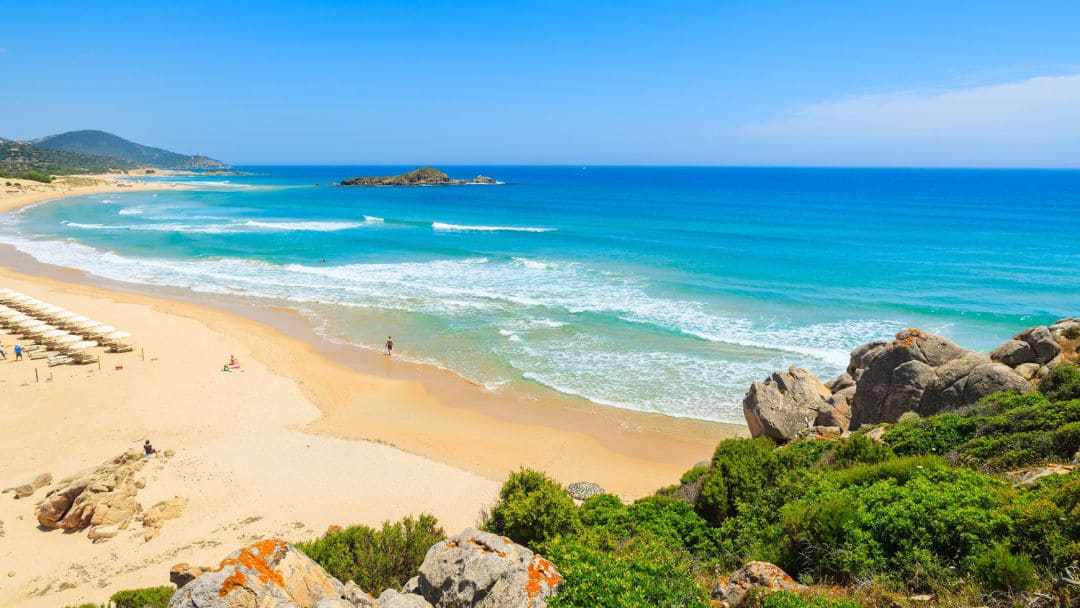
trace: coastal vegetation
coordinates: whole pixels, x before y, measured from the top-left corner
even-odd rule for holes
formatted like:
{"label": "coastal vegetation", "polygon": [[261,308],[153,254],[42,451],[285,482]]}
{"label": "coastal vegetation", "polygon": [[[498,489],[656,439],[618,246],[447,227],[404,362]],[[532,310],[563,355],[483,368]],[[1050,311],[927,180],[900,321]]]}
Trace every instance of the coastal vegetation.
{"label": "coastal vegetation", "polygon": [[401,588],[408,579],[416,575],[427,550],[434,544],[446,538],[446,534],[434,516],[423,514],[415,518],[406,517],[396,523],[384,522],[379,530],[361,525],[352,526],[342,529],[331,529],[324,537],[308,542],[299,542],[294,545],[322,566],[329,574],[342,581],[353,581],[363,589],[381,590],[388,588]]}
{"label": "coastal vegetation", "polygon": [[229,167],[219,161],[200,155],[185,155],[133,143],[111,134],[100,131],[74,131],[27,142],[0,139],[0,178],[24,179],[49,183],[53,176],[85,174],[94,174],[150,168],[146,172],[153,172],[154,168],[210,170],[219,170]]}
{"label": "coastal vegetation", "polygon": [[686,472],[681,483],[627,505],[610,495],[596,496],[575,507],[558,484],[538,471],[522,470],[511,474],[484,525],[489,531],[510,535],[553,561],[567,579],[553,606],[706,606],[710,591],[724,575],[755,559],[776,564],[813,590],[842,589],[841,598],[787,593],[748,599],[750,605],[775,607],[883,605],[910,594],[935,594],[941,602],[1008,605],[1035,591],[1050,593],[1065,568],[1080,564],[1080,472],[1050,464],[1071,462],[1080,448],[1080,369],[1061,363],[1043,383],[1043,392],[994,394],[967,410],[922,418],[915,416],[884,426],[884,441],[876,441],[861,430],[842,440],[803,439],[780,447],[767,438],[722,440],[709,465]]}
{"label": "coastal vegetation", "polygon": [[228,168],[226,164],[200,154],[187,155],[135,143],[110,133],[97,130],[80,130],[47,136],[33,141],[33,145],[40,148],[77,153],[123,160],[141,166],[170,169],[199,170]]}
{"label": "coastal vegetation", "polygon": [[51,176],[62,175],[104,173],[115,170],[127,170],[137,168],[137,164],[130,161],[90,154],[45,148],[28,143],[0,139],[0,177],[22,179],[47,182]]}

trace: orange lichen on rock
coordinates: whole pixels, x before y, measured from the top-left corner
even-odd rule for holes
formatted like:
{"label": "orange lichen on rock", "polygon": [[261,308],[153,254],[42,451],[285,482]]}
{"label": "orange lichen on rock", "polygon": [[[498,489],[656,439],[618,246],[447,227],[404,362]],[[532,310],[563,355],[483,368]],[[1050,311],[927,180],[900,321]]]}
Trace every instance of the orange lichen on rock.
{"label": "orange lichen on rock", "polygon": [[533,599],[543,590],[543,585],[552,590],[564,580],[558,573],[553,563],[538,555],[534,555],[528,569],[528,579],[526,583],[526,591],[530,600],[530,606]]}
{"label": "orange lichen on rock", "polygon": [[215,572],[219,572],[228,567],[235,567],[235,572],[225,580],[219,592],[220,597],[224,597],[237,588],[247,586],[247,579],[241,568],[255,572],[259,581],[264,584],[272,582],[279,586],[284,586],[284,580],[280,573],[274,570],[269,561],[275,558],[279,552],[284,551],[286,547],[286,542],[275,539],[266,539],[241,549],[237,557],[223,560]]}

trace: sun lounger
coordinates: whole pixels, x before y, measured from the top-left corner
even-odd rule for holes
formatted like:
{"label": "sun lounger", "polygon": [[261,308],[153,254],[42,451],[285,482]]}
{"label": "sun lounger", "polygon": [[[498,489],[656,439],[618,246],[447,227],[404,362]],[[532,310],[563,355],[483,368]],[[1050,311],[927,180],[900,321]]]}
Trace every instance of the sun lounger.
{"label": "sun lounger", "polygon": [[50,367],[72,363],[73,361],[71,358],[63,355],[53,357],[49,358],[47,363]]}

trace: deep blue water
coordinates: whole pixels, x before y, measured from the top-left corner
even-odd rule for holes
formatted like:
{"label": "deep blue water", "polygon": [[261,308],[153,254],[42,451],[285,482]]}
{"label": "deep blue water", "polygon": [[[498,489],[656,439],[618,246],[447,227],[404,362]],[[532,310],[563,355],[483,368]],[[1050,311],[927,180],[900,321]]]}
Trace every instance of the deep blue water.
{"label": "deep blue water", "polygon": [[494,390],[556,390],[623,407],[717,420],[742,421],[740,400],[750,382],[794,363],[828,378],[844,368],[849,349],[912,325],[943,334],[970,348],[987,351],[1024,327],[1080,312],[1080,171],[589,167],[495,167],[444,167],[454,178],[488,174],[504,185],[406,188],[345,188],[326,185],[349,176],[398,173],[411,167],[246,167],[257,176],[168,178],[200,185],[198,190],[91,195],[40,205],[6,219],[0,237],[46,262],[62,264],[119,280],[178,286],[293,306],[313,317],[331,338],[377,348],[390,333],[405,356],[447,367]]}

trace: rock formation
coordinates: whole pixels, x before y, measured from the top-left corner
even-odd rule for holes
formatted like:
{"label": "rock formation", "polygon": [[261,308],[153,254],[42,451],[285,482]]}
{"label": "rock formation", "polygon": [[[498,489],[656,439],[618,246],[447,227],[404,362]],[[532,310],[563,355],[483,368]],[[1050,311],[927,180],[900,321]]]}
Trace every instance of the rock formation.
{"label": "rock formation", "polygon": [[132,450],[121,455],[92,470],[60,481],[57,487],[48,493],[45,498],[37,507],[36,513],[39,524],[48,529],[80,530],[98,526],[117,526],[124,529],[141,509],[135,499],[138,488],[135,483],[135,473],[143,467],[145,460],[141,450]]}
{"label": "rock formation", "polygon": [[847,371],[825,385],[809,371],[792,366],[787,372],[776,372],[763,382],[753,382],[743,401],[744,414],[753,437],[765,436],[784,443],[800,437],[833,438],[861,425],[896,421],[901,414],[910,411],[926,416],[971,405],[986,396],[999,391],[1026,392],[1055,365],[1064,361],[1078,361],[1080,342],[1080,318],[1064,318],[1049,326],[1036,326],[1024,330],[986,356],[964,348],[942,337],[915,329],[901,330],[892,341],[876,341],[855,348],[851,353]]}
{"label": "rock formation", "polygon": [[204,608],[211,607],[228,608],[244,606],[274,607],[297,606],[304,608],[313,608],[323,599],[341,599],[344,589],[341,583],[326,573],[319,565],[284,541],[267,538],[232,553],[215,569],[199,576],[179,589],[170,600],[168,608]]}
{"label": "rock formation", "polygon": [[170,578],[179,588],[169,602],[169,608],[234,608],[238,607],[283,608],[545,608],[549,597],[555,595],[563,579],[549,561],[507,538],[469,528],[459,534],[430,547],[420,568],[420,574],[407,582],[402,590],[386,589],[376,599],[351,581],[343,584],[302,553],[283,541],[275,539],[263,540],[230,554],[217,568],[207,571],[179,563],[171,569]]}
{"label": "rock formation", "polygon": [[798,591],[805,588],[797,582],[779,567],[767,562],[754,561],[747,564],[735,572],[730,578],[721,580],[712,591],[711,598],[730,608],[734,608],[740,605],[750,590],[754,588],[763,588],[773,591]]}
{"label": "rock formation", "polygon": [[383,176],[355,177],[342,180],[339,185],[344,186],[419,186],[442,185],[459,185],[480,184],[491,185],[499,183],[490,177],[479,175],[474,179],[452,179],[445,173],[431,167],[425,167],[394,176]]}
{"label": "rock formation", "polygon": [[513,543],[510,539],[490,533],[468,528],[462,532],[430,548],[419,571],[419,589],[424,598],[437,608],[454,608],[461,606],[479,608],[546,607],[548,598],[556,594],[563,579],[552,563],[523,546]]}
{"label": "rock formation", "polygon": [[574,499],[583,501],[593,496],[605,494],[607,492],[600,486],[593,482],[572,482],[567,487],[567,493]]}
{"label": "rock formation", "polygon": [[790,440],[798,435],[799,431],[813,426],[819,412],[826,408],[831,392],[816,376],[807,370],[793,366],[786,372],[775,372],[763,382],[753,382],[743,401],[743,411],[753,437],[765,436],[781,442]]}
{"label": "rock formation", "polygon": [[1030,383],[1006,365],[991,361],[989,357],[965,349],[942,337],[909,328],[898,333],[892,342],[877,345],[852,357],[848,372],[856,379],[857,387],[851,405],[851,429],[867,423],[894,422],[904,413],[910,411],[926,416],[972,404],[984,397],[999,391],[1025,392],[1031,389]]}

